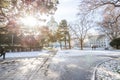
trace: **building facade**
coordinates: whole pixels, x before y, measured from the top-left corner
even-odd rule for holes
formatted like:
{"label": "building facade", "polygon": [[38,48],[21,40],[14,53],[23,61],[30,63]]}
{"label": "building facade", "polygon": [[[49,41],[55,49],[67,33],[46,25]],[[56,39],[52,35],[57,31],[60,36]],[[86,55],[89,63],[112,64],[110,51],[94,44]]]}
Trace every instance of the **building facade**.
{"label": "building facade", "polygon": [[58,25],[58,24],[55,20],[53,16],[52,16],[50,20],[50,21],[47,22],[47,26],[48,26],[50,31],[54,32],[57,31]]}
{"label": "building facade", "polygon": [[85,46],[90,47],[94,45],[97,47],[101,48],[105,48],[110,47],[109,44],[110,40],[109,39],[106,35],[102,34],[98,35],[92,35],[88,36],[88,39],[86,43],[85,42]]}

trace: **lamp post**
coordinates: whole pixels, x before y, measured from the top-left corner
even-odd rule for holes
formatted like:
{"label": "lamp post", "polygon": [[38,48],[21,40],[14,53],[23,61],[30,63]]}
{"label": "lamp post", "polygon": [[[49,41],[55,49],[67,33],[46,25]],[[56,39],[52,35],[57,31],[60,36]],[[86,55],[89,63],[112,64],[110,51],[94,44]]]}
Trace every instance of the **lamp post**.
{"label": "lamp post", "polygon": [[13,47],[14,45],[14,34],[12,34],[12,41],[11,42]]}
{"label": "lamp post", "polygon": [[13,50],[14,48],[14,34],[12,32],[11,37],[11,51],[15,51]]}

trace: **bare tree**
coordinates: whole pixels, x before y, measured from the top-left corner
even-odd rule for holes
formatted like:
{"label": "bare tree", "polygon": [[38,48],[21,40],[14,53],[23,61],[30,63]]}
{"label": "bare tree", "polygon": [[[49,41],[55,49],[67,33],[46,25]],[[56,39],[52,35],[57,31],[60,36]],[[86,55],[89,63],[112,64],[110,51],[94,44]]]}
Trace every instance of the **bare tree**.
{"label": "bare tree", "polygon": [[[108,10],[105,10],[105,12],[103,16],[104,18],[102,22],[98,24],[100,25],[100,26],[99,30],[106,34],[109,38],[110,39],[112,40],[119,37],[120,33],[120,25],[119,27],[120,23],[120,20],[119,22],[120,18],[120,13],[119,15],[120,10],[112,8],[113,9],[109,8],[111,10],[106,9]],[[117,11],[117,12],[116,13],[116,11]]]}
{"label": "bare tree", "polygon": [[[88,11],[89,12],[98,8],[105,5],[113,5],[115,7],[120,7],[120,0],[81,0],[80,3],[79,7],[80,11],[82,9],[84,12]],[[87,6],[84,6],[85,5]],[[86,9],[85,10],[85,8],[86,8]],[[80,12],[80,13],[81,13],[82,12]]]}
{"label": "bare tree", "polygon": [[[83,13],[88,15],[89,14],[93,15],[94,14],[96,13],[94,11],[99,9],[102,8],[103,10],[102,14],[103,20],[104,21],[99,22],[100,30],[106,34],[111,40],[115,38],[119,37],[120,33],[120,28],[119,24],[120,24],[119,20],[120,14],[120,0],[83,0],[80,2],[79,11],[80,9],[79,15],[82,15]],[[97,23],[96,21],[95,25]],[[87,6],[82,6],[85,5]]]}
{"label": "bare tree", "polygon": [[70,26],[71,32],[73,33],[74,37],[78,39],[80,43],[80,47],[82,51],[83,49],[83,44],[85,39],[87,35],[87,32],[91,29],[92,25],[88,24],[91,23],[87,20],[86,19],[85,15],[84,17],[83,17],[77,21],[75,22],[77,23],[75,23]]}

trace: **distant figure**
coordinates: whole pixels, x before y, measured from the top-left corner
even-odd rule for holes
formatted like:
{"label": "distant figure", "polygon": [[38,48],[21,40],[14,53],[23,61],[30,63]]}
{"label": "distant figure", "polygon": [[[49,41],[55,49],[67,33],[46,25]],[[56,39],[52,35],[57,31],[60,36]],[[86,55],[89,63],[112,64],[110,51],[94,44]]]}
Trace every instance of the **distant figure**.
{"label": "distant figure", "polygon": [[92,45],[92,50],[95,50],[96,49],[96,45]]}
{"label": "distant figure", "polygon": [[4,60],[5,58],[5,56],[6,52],[4,47],[0,47],[0,58],[2,55]]}

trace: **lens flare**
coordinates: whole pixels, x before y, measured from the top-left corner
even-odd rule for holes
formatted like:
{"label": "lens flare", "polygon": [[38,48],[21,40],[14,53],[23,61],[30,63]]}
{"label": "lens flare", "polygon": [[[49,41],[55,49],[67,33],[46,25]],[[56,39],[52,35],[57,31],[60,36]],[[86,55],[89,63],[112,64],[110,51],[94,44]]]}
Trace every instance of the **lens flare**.
{"label": "lens flare", "polygon": [[25,26],[32,27],[36,26],[38,21],[35,17],[31,16],[27,16],[23,18],[21,18],[21,21]]}

